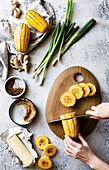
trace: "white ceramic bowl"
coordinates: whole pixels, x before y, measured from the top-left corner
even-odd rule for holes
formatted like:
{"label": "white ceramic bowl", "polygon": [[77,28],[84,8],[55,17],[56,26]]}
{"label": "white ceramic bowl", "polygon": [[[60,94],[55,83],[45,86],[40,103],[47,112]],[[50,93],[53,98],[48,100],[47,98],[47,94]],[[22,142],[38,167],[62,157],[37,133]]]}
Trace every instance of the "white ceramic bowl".
{"label": "white ceramic bowl", "polygon": [[[23,79],[18,76],[12,76],[10,77],[5,81],[4,86],[4,90],[7,96],[8,95],[9,97],[16,98],[17,98],[23,95],[26,89],[26,85]],[[10,79],[13,79],[11,78],[17,79],[19,81],[20,85],[19,87],[23,88],[23,90],[21,94],[17,95],[15,95],[15,96],[8,93],[6,87],[7,84]]]}

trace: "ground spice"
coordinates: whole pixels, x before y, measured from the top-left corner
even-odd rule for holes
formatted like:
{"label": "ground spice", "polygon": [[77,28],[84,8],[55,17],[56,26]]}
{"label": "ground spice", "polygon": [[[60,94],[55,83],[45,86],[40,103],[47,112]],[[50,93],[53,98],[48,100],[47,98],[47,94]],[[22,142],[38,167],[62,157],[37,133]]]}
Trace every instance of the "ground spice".
{"label": "ground spice", "polygon": [[13,78],[9,80],[6,84],[6,89],[7,93],[13,96],[15,96],[20,95],[23,91],[25,89],[18,87],[13,88],[15,87],[13,87],[15,83],[15,79]]}

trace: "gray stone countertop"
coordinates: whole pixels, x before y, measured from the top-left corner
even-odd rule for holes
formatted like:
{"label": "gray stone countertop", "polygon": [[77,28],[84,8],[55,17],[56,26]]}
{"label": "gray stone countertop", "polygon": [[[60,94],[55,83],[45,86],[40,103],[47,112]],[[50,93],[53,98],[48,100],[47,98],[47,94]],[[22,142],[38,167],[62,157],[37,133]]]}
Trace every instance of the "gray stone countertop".
{"label": "gray stone countertop", "polygon": [[[35,64],[39,63],[40,60],[43,56],[48,48],[52,35],[52,34],[39,46],[29,53],[31,60],[32,66],[29,74],[22,72],[20,73],[16,70],[9,68],[9,76],[16,75],[22,77],[25,81],[27,85],[27,89],[25,94],[22,96],[28,98],[32,100],[36,106],[38,111],[36,119],[34,120],[32,124],[26,126],[33,134],[33,145],[36,136],[44,134],[49,138],[51,143],[52,143],[56,146],[58,151],[56,155],[52,159],[53,163],[52,170],[89,170],[90,168],[85,164],[73,158],[67,156],[63,148],[64,145],[63,140],[54,135],[47,125],[45,117],[45,106],[48,94],[51,86],[58,75],[64,70],[72,66],[82,66],[86,68],[94,74],[98,81],[101,89],[102,102],[109,102],[109,0],[101,0],[97,1],[93,0],[74,0],[73,16],[72,20],[74,20],[80,27],[93,17],[96,19],[97,23],[94,28],[90,30],[88,34],[84,36],[81,40],[71,47],[62,58],[61,62],[59,62],[54,68],[50,65],[47,71],[46,78],[43,86],[39,86],[36,79],[31,78]],[[97,156],[109,164],[109,120],[100,120],[97,125],[93,132],[86,139]],[[16,126],[9,118],[8,111],[10,104],[15,100],[8,97],[4,94],[3,88],[4,82],[0,79],[0,133],[4,131],[8,128]],[[11,162],[11,158],[10,154],[5,152],[4,143],[0,141],[0,170],[16,170],[27,169],[21,167],[20,165],[12,166]],[[57,21],[61,19],[62,21],[64,18],[67,5],[67,0],[47,0],[53,7],[55,11]],[[0,20],[4,17],[5,19],[8,14],[8,7],[7,0],[0,1]],[[35,147],[39,155],[41,157],[44,153]],[[32,168],[27,168],[30,169],[41,169],[36,165]],[[1,15],[2,11],[2,17]]]}

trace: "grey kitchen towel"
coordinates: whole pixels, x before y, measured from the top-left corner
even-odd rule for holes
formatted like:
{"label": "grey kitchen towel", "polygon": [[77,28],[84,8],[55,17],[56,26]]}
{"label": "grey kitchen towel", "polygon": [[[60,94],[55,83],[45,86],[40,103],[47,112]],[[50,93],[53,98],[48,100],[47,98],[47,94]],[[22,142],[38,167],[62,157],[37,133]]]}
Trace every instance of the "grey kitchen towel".
{"label": "grey kitchen towel", "polygon": [[1,76],[3,80],[6,80],[8,73],[8,56],[7,45],[8,44],[4,41],[0,43],[0,78]]}
{"label": "grey kitchen towel", "polygon": [[[43,0],[22,0],[20,4],[21,4],[22,13],[21,18],[15,18],[12,16],[9,17],[8,20],[2,19],[0,22],[0,44],[1,42],[0,51],[0,76],[2,76],[5,81],[8,70],[8,56],[4,57],[6,48],[7,47],[9,52],[12,54],[15,54],[20,52],[16,51],[14,43],[14,33],[16,26],[20,23],[27,23],[30,28],[31,35],[30,38],[28,49],[25,53],[21,53],[24,54],[25,54],[29,52],[35,48],[40,43],[46,38],[48,34],[52,31],[56,24],[55,19],[55,14],[53,9],[50,4]],[[43,16],[47,22],[49,26],[48,30],[44,33],[43,34],[39,32],[35,29],[30,26],[26,21],[25,18],[25,14],[27,10],[33,10],[37,12]],[[7,46],[4,45],[8,44],[7,45]],[[4,42],[3,44],[1,43]],[[4,50],[4,55],[3,53]],[[4,49],[1,49],[2,48]]]}

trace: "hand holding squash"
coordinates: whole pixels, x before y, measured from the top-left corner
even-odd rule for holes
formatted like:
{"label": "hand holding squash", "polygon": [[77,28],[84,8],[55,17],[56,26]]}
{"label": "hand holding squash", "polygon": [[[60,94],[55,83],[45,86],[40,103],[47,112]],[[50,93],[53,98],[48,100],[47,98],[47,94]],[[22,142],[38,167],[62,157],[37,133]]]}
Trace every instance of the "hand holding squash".
{"label": "hand holding squash", "polygon": [[93,106],[92,105],[91,110],[86,111],[87,116],[88,115],[92,115],[91,116],[90,118],[97,119],[106,119],[107,118],[108,120],[109,116],[109,103],[103,103],[101,104],[97,105],[99,106]]}
{"label": "hand holding squash", "polygon": [[94,154],[87,142],[86,142],[80,134],[78,134],[78,136],[82,144],[80,144],[74,141],[67,135],[65,135],[64,146],[65,152],[70,156],[80,160],[84,162],[84,163],[91,164],[91,160],[93,159]]}
{"label": "hand holding squash", "polygon": [[81,142],[81,144],[74,141],[67,135],[65,135],[65,139],[64,141],[65,147],[64,145],[65,152],[66,152],[68,156],[74,157],[74,158],[79,160],[89,165],[92,169],[97,170],[103,170],[103,169],[107,170],[109,169],[109,165],[104,162],[97,157],[93,152],[89,145],[88,144],[81,135],[82,134],[78,134],[78,136]]}

